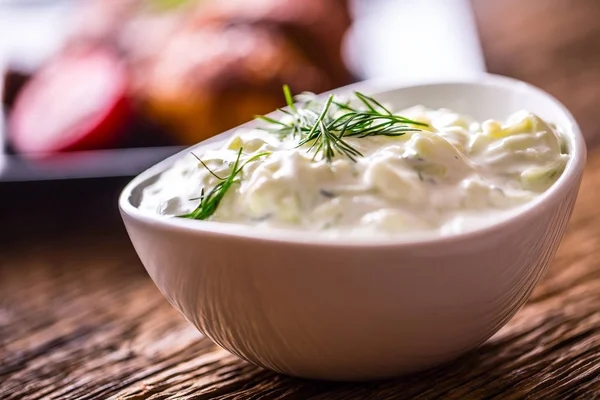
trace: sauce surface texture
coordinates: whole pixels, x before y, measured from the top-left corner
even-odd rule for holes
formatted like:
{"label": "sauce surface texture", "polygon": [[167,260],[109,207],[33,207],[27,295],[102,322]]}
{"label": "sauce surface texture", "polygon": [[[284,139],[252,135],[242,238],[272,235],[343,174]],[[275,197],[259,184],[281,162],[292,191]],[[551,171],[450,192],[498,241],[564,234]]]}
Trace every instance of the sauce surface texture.
{"label": "sauce surface texture", "polygon": [[[272,129],[239,130],[219,149],[186,155],[143,191],[140,209],[168,216],[190,216],[212,189],[230,177],[237,160],[237,172],[210,215],[199,219],[265,227],[287,228],[339,236],[347,235],[404,234],[414,232],[434,231],[441,235],[460,233],[500,220],[510,211],[534,199],[550,187],[562,173],[569,158],[561,135],[555,127],[527,111],[516,112],[504,121],[489,120],[480,122],[446,109],[433,110],[417,106],[393,113],[427,125],[409,125],[411,129],[397,136],[375,135],[343,137],[344,143],[359,152],[358,156],[350,157],[339,151],[328,159],[313,141],[301,144],[302,134],[282,133]],[[328,111],[332,119],[346,111],[333,105]],[[281,121],[288,122],[293,118],[285,114]]]}

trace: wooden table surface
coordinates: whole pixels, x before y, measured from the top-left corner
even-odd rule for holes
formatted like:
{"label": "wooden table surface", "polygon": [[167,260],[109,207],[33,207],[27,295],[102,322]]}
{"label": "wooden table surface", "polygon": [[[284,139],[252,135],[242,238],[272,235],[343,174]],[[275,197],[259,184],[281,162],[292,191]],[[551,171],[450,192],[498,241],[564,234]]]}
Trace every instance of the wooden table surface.
{"label": "wooden table surface", "polygon": [[529,301],[507,326],[480,348],[451,363],[431,371],[395,380],[363,384],[343,384],[305,381],[271,373],[240,360],[207,341],[168,304],[145,273],[130,244],[114,207],[123,180],[102,180],[55,183],[5,184],[0,187],[0,399],[84,399],[107,398],[130,399],[401,399],[408,398],[431,399],[522,398],[541,399],[600,398],[600,191],[600,148],[593,147],[600,142],[600,28],[600,2],[587,0],[474,0],[489,70],[528,81],[549,90],[571,108],[583,127],[590,149],[589,160],[578,202],[566,236],[554,262]]}

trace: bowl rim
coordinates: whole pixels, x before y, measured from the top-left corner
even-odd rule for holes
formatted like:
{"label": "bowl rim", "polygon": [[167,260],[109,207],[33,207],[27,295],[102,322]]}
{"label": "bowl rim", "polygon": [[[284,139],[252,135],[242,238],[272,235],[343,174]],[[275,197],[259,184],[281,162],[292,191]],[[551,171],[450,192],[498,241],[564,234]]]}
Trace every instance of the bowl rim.
{"label": "bowl rim", "polygon": [[[452,84],[466,84],[499,87],[516,91],[528,91],[550,100],[563,114],[569,122],[569,126],[563,127],[569,139],[570,156],[564,171],[556,182],[546,191],[530,202],[509,211],[500,220],[460,233],[440,236],[435,230],[410,235],[377,235],[367,238],[363,236],[344,236],[310,235],[310,231],[281,228],[259,228],[255,226],[215,221],[200,221],[178,218],[167,218],[161,215],[139,210],[130,200],[134,190],[166,170],[177,160],[195,149],[209,147],[223,142],[239,128],[250,128],[257,123],[253,120],[186,148],[149,168],[130,181],[121,192],[118,202],[120,211],[124,220],[128,217],[143,223],[147,226],[170,231],[187,232],[191,234],[204,234],[277,243],[338,247],[417,247],[444,244],[452,244],[458,241],[467,240],[500,231],[524,216],[534,217],[543,211],[543,207],[567,191],[577,190],[586,161],[587,153],[585,141],[576,120],[567,108],[553,96],[541,89],[523,81],[495,74],[482,73],[471,77],[464,77],[439,80],[431,79],[408,82],[385,79],[376,79],[359,82],[332,90],[318,96],[325,96],[330,93],[344,93],[353,90],[359,90],[374,94],[423,86],[430,86]],[[275,111],[267,115],[275,115],[279,112]]]}

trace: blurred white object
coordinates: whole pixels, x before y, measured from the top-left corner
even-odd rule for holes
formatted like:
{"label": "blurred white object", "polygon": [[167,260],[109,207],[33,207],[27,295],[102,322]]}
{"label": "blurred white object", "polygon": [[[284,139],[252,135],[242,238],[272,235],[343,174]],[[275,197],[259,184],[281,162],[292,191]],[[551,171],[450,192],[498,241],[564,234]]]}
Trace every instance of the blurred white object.
{"label": "blurred white object", "polygon": [[33,70],[60,48],[66,35],[68,26],[65,21],[72,6],[72,0],[44,2],[35,2],[0,0],[0,69],[9,62],[27,70]]}
{"label": "blurred white object", "polygon": [[[479,120],[503,117],[523,108],[553,121],[563,129],[571,158],[558,181],[539,198],[519,208],[507,219],[476,231],[444,237],[436,236],[373,237],[369,240],[328,238],[299,230],[273,229],[210,221],[169,218],[139,209],[140,194],[162,172],[191,151],[201,154],[208,148],[217,148],[230,138],[235,129],[214,137],[156,165],[135,178],[122,192],[119,203],[124,222],[140,259],[163,294],[194,325],[222,347],[251,362],[284,373],[309,378],[339,380],[361,380],[386,378],[431,367],[457,357],[487,340],[510,319],[525,302],[556,252],[575,203],[586,158],[585,142],[576,122],[565,107],[548,94],[523,82],[499,76],[481,74],[471,78],[433,81],[426,84],[393,84],[373,86],[372,82],[365,82],[340,89],[342,93],[358,90],[400,110],[418,103],[434,108],[461,110]],[[254,121],[242,126],[249,129],[258,122]]]}
{"label": "blurred white object", "polygon": [[465,0],[351,0],[355,21],[347,37],[344,53],[351,70],[361,79],[383,78],[401,81],[468,77],[485,71],[485,64],[478,37],[470,2]]}

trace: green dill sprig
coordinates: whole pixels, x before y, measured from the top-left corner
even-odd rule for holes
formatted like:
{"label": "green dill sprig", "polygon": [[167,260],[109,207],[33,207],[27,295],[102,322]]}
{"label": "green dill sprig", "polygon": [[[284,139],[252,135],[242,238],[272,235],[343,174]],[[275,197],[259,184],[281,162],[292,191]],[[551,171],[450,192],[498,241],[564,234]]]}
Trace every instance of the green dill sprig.
{"label": "green dill sprig", "polygon": [[297,97],[303,101],[295,105],[289,88],[286,84],[283,89],[288,109],[279,109],[286,115],[281,121],[265,116],[256,117],[268,123],[268,126],[259,128],[283,136],[291,135],[299,138],[298,147],[311,143],[308,152],[314,152],[315,159],[319,155],[329,163],[336,155],[340,154],[354,161],[363,155],[358,150],[343,139],[349,137],[363,138],[373,136],[401,136],[408,132],[421,131],[427,124],[416,121],[394,114],[379,102],[371,97],[358,92],[354,92],[355,97],[365,109],[359,109],[352,106],[349,101],[345,102],[338,100],[331,94],[324,103],[317,101],[315,95],[309,94],[303,94]]}
{"label": "green dill sprig", "polygon": [[[285,122],[261,115],[254,116],[256,118],[262,120],[273,126],[272,128],[262,127],[263,130],[283,136],[292,135],[292,136],[301,138],[313,121],[315,121],[318,116],[317,112],[310,107],[297,108],[294,103],[292,95],[288,85],[284,85],[283,88],[284,96],[289,110],[283,109],[281,108],[277,110],[284,114],[285,114]],[[313,101],[307,98],[303,105],[308,105]]]}
{"label": "green dill sprig", "polygon": [[357,137],[362,138],[370,136],[401,136],[408,132],[418,131],[422,130],[413,126],[428,126],[425,124],[410,120],[403,117],[390,114],[384,115],[369,111],[357,111],[345,114],[339,117],[331,123],[331,129],[338,131],[340,136],[347,137]]}
{"label": "green dill sprig", "polygon": [[232,167],[229,176],[222,178],[213,171],[198,157],[193,152],[192,155],[206,168],[210,174],[220,181],[206,194],[204,186],[201,190],[200,197],[192,200],[201,200],[195,210],[187,214],[177,216],[183,218],[202,220],[206,220],[214,214],[222,199],[234,183],[240,182],[240,178],[236,179],[244,167],[250,162],[262,157],[270,154],[269,152],[265,152],[254,155],[247,160],[241,165],[240,164],[243,148],[240,148]]}
{"label": "green dill sprig", "polygon": [[297,110],[293,101],[293,97],[290,90],[288,85],[287,84],[283,86],[283,88],[284,96],[286,100],[286,102],[289,107],[293,112],[297,112]]}
{"label": "green dill sprig", "polygon": [[310,131],[307,134],[305,138],[298,143],[298,147],[311,142],[313,142],[308,151],[314,150],[315,156],[321,152],[324,158],[330,163],[335,155],[336,151],[342,153],[355,162],[355,157],[363,155],[360,152],[345,142],[342,137],[342,134],[336,135],[324,121],[331,106],[334,96],[330,95],[317,119],[313,124]]}

